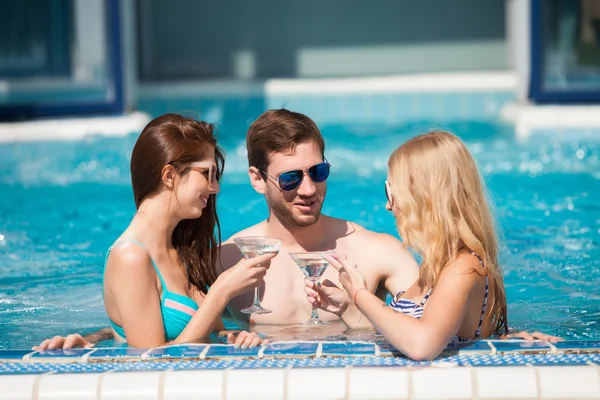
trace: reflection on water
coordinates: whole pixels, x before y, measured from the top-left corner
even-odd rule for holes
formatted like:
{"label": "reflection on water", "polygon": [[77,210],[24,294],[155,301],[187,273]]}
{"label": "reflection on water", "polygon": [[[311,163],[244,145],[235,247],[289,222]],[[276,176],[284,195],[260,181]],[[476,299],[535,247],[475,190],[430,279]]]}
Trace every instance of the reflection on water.
{"label": "reflection on water", "polygon": [[[268,339],[272,342],[285,341],[364,341],[375,342],[379,344],[388,344],[384,337],[372,329],[349,329],[340,321],[319,325],[305,324],[283,325],[252,325],[250,331],[255,332],[260,335],[263,339]],[[225,344],[227,335],[230,331],[236,334],[241,330],[235,329],[222,331],[218,334],[212,334],[210,338],[210,343],[217,344]],[[110,340],[106,340],[97,343],[96,347],[113,347],[128,348],[127,344]]]}
{"label": "reflection on water", "polygon": [[283,325],[252,325],[251,330],[272,341],[313,341],[317,340],[328,341],[363,341],[384,342],[383,336],[372,329],[349,329],[341,322],[333,322],[320,325],[305,324]]}

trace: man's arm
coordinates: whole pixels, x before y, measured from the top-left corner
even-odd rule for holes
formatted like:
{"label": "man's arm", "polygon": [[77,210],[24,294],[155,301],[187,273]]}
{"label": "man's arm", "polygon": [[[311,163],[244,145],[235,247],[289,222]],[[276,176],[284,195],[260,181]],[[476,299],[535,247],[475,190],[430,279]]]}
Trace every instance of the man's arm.
{"label": "man's arm", "polygon": [[419,272],[419,266],[414,257],[404,244],[393,236],[386,234],[377,234],[377,245],[371,247],[375,250],[371,256],[375,258],[375,262],[379,267],[381,271],[381,276],[380,287],[383,286],[393,297],[400,291],[406,290],[416,282]]}
{"label": "man's arm", "polygon": [[[373,293],[384,302],[387,294],[396,295],[399,291],[408,289],[417,279],[419,267],[411,253],[399,240],[390,235],[364,230],[361,234],[360,240],[361,248],[358,264],[359,269],[364,276],[376,277],[377,282]],[[353,303],[353,299],[349,299],[350,303],[340,317],[349,328],[361,328],[372,327],[371,323]],[[348,257],[353,256],[349,253]]]}

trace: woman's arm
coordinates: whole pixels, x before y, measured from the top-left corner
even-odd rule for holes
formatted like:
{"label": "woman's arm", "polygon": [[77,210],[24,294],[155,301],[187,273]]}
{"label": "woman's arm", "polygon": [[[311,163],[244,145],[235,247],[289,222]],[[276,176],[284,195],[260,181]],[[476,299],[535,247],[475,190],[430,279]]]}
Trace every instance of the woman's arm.
{"label": "woman's arm", "polygon": [[144,249],[132,243],[126,242],[112,249],[107,261],[104,285],[104,300],[107,312],[112,320],[123,328],[128,344],[135,347],[147,348],[160,346],[165,344],[165,335],[161,307],[160,293],[157,287],[157,276],[150,257]]}
{"label": "woman's arm", "polygon": [[467,307],[477,285],[477,281],[481,278],[470,266],[467,270],[462,262],[449,265],[444,269],[437,284],[428,301],[422,318],[418,319],[396,312],[364,288],[364,280],[354,265],[342,256],[331,260],[332,264],[340,273],[340,279],[346,289],[352,296],[358,308],[373,324],[378,331],[396,348],[409,357],[416,360],[429,360],[438,356],[450,340],[459,330],[467,314]]}
{"label": "woman's arm", "polygon": [[[160,303],[160,295],[156,286],[156,275],[150,259],[146,252],[138,246],[133,246],[126,243],[112,250],[107,264],[105,288],[105,296],[113,299],[129,345],[146,348],[160,346],[166,344]],[[215,328],[228,301],[237,294],[259,284],[270,265],[270,261],[276,254],[272,253],[241,261],[236,267],[220,275],[202,302],[199,308],[183,331],[172,343],[196,342],[206,340]]]}
{"label": "woman's arm", "polygon": [[210,288],[199,309],[183,331],[174,342],[177,343],[192,342],[206,339],[215,329],[221,321],[221,316],[228,302],[234,297],[245,291],[258,285],[262,280],[266,272],[270,265],[270,260],[278,254],[276,253],[269,253],[249,259],[241,260],[237,265],[222,273]]}

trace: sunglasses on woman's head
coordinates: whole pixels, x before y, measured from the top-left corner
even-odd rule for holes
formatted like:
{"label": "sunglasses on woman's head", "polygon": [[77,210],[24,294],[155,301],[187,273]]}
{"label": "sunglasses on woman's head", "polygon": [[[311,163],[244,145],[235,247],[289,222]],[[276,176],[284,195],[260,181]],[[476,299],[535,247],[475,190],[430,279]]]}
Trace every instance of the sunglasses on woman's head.
{"label": "sunglasses on woman's head", "polygon": [[303,180],[305,172],[314,183],[320,183],[325,181],[328,177],[330,173],[330,165],[326,160],[323,162],[312,166],[305,170],[294,170],[283,172],[276,178],[261,170],[258,170],[278,182],[280,188],[284,191],[291,191],[297,189],[301,184]]}

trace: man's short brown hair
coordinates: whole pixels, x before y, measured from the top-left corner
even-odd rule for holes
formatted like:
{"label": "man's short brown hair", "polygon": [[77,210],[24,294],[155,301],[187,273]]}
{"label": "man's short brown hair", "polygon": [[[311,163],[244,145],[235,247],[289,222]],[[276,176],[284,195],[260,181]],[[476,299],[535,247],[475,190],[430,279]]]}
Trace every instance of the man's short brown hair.
{"label": "man's short brown hair", "polygon": [[297,145],[303,143],[312,142],[317,145],[324,157],[325,144],[322,136],[316,124],[310,118],[303,114],[283,109],[276,109],[267,111],[260,115],[258,119],[251,125],[248,131],[246,141],[248,156],[249,166],[253,166],[262,171],[266,171],[270,163],[270,155],[277,153],[289,153],[294,151]]}

